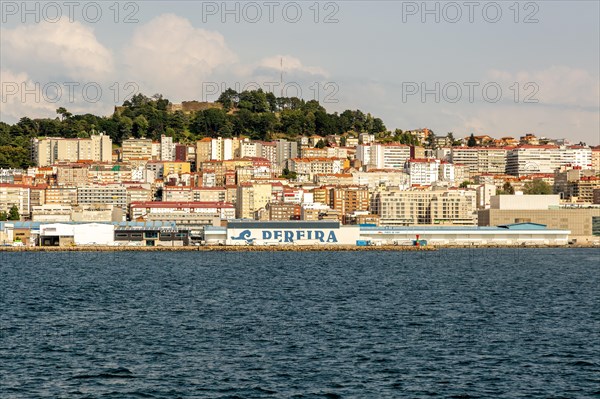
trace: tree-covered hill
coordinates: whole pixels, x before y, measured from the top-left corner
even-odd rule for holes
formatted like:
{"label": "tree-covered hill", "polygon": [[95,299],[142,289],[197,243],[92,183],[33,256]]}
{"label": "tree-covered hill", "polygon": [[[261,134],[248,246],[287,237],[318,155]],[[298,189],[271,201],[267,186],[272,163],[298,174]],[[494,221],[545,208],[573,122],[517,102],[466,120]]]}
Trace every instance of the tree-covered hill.
{"label": "tree-covered hill", "polygon": [[24,117],[13,125],[0,122],[0,167],[30,167],[30,139],[39,136],[76,138],[84,138],[95,132],[105,132],[117,144],[130,137],[146,137],[157,141],[162,134],[173,137],[176,142],[190,143],[205,137],[231,137],[246,136],[256,140],[269,140],[275,137],[296,138],[303,135],[320,135],[341,134],[352,131],[358,133],[365,132],[377,134],[385,132],[386,128],[382,120],[359,110],[347,110],[341,113],[330,113],[316,100],[307,101],[294,97],[279,97],[261,90],[238,92],[228,88],[217,101],[221,106],[192,113],[168,112],[169,101],[161,95],[147,96],[139,93],[124,103],[119,112],[107,118],[90,114],[74,115],[64,108],[57,109],[57,117],[53,119],[33,119]]}

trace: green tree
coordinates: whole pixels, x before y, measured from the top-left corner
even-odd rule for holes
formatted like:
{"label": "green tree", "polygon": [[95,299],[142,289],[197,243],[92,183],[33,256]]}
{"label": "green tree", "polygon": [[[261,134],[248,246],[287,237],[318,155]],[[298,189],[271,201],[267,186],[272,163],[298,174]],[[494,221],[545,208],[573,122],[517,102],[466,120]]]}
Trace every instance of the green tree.
{"label": "green tree", "polygon": [[7,221],[8,217],[7,213],[3,211],[0,211],[0,221]]}
{"label": "green tree", "polygon": [[460,185],[459,187],[462,188],[466,188],[470,185],[474,184],[473,182],[469,181],[463,181]]}
{"label": "green tree", "polygon": [[66,119],[70,118],[72,115],[71,113],[67,111],[67,109],[63,107],[59,107],[56,111],[57,114],[61,115],[61,121],[63,121]]}
{"label": "green tree", "polygon": [[283,178],[293,180],[297,178],[297,173],[295,172],[290,171],[288,168],[284,168],[282,172],[281,178]]}
{"label": "green tree", "polygon": [[469,136],[468,143],[467,142],[468,147],[475,147],[477,145],[476,140],[473,133]]}
{"label": "green tree", "polygon": [[324,140],[320,139],[316,144],[315,147],[321,149],[325,148],[326,145]]}
{"label": "green tree", "polygon": [[132,132],[134,136],[134,137],[138,138],[145,137],[148,131],[149,124],[147,120],[143,115],[138,115],[133,121],[133,128]]}
{"label": "green tree", "polygon": [[15,205],[14,205],[10,208],[8,216],[8,220],[12,221],[16,221],[20,220],[20,217],[18,207]]}
{"label": "green tree", "polygon": [[532,195],[543,195],[552,194],[552,187],[541,179],[536,179],[526,183],[523,190],[525,194]]}
{"label": "green tree", "polygon": [[505,182],[503,185],[502,189],[499,193],[500,195],[505,194],[510,195],[514,195],[515,193],[515,191],[513,187],[510,182]]}

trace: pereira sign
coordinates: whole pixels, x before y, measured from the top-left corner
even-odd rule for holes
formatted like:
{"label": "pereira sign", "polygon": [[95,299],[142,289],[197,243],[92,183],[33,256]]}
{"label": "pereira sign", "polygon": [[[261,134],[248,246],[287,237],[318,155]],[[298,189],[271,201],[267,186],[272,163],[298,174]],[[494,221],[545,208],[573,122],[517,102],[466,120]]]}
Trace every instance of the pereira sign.
{"label": "pereira sign", "polygon": [[334,230],[314,230],[310,229],[304,230],[300,229],[288,230],[270,230],[262,229],[260,230],[245,230],[240,232],[238,236],[232,236],[231,240],[244,240],[248,242],[251,242],[259,239],[267,241],[276,241],[284,243],[292,243],[296,241],[301,241],[305,240],[314,241],[318,241],[322,243],[338,243],[338,239]]}

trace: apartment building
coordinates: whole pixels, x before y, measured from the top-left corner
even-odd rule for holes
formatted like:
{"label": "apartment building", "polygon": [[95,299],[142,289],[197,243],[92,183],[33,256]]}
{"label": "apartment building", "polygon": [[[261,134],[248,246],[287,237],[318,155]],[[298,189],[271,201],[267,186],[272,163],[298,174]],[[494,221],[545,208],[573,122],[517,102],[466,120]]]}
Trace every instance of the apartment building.
{"label": "apartment building", "polygon": [[353,180],[352,184],[362,186],[366,186],[371,189],[382,186],[400,188],[404,189],[410,187],[410,178],[408,174],[403,171],[372,171],[368,172],[352,172]]}
{"label": "apartment building", "polygon": [[406,170],[410,177],[410,186],[429,186],[439,180],[439,173],[440,161],[435,159],[410,159],[407,163]]}
{"label": "apartment building", "polygon": [[153,147],[151,139],[141,138],[130,138],[123,141],[122,146],[122,152],[121,157],[124,162],[129,162],[133,160],[144,160],[148,161],[153,159],[152,147]]}
{"label": "apartment building", "polygon": [[175,161],[175,145],[173,141],[173,138],[165,135],[161,135],[160,144],[160,161]]}
{"label": "apartment building", "polygon": [[125,212],[127,205],[127,188],[121,185],[97,185],[91,186],[81,187],[77,188],[77,202],[79,205],[90,204],[110,204],[120,208]]}
{"label": "apartment building", "polygon": [[45,191],[45,204],[54,204],[72,206],[70,205],[75,205],[78,203],[77,192],[77,187],[70,186],[72,187],[47,187]]}
{"label": "apartment building", "polygon": [[82,164],[70,164],[68,165],[61,165],[57,166],[56,171],[56,181],[59,186],[75,186],[84,185],[88,184],[88,165]]}
{"label": "apartment building", "polygon": [[596,173],[600,173],[600,146],[596,146],[598,147],[593,147],[591,150],[591,167]]}
{"label": "apartment building", "polygon": [[[129,165],[109,164],[96,164],[88,166],[87,170],[88,174],[87,180],[91,185],[104,184],[121,184],[121,183],[133,180],[131,167]],[[83,185],[80,182],[78,185]]]}
{"label": "apartment building", "polygon": [[557,168],[561,166],[566,158],[559,147],[548,145],[540,146],[524,145],[509,150],[507,154],[507,160],[506,173],[515,176],[520,176],[538,173],[544,173],[553,174]]}
{"label": "apartment building", "polygon": [[298,157],[298,143],[284,140],[281,139],[276,141],[276,160],[275,162],[278,166],[283,168],[287,166],[287,160]]}
{"label": "apartment building", "polygon": [[452,147],[449,160],[454,164],[464,165],[467,169],[468,173],[474,175],[479,172],[479,153],[477,148],[467,147]]}
{"label": "apartment building", "polygon": [[299,204],[283,203],[271,203],[267,205],[269,220],[289,221],[290,220],[301,220],[301,207]]}
{"label": "apartment building", "polygon": [[423,190],[406,191],[396,190],[388,191],[378,191],[373,194],[371,203],[372,207],[371,212],[380,215],[380,225],[395,225],[399,226],[440,224],[461,225],[475,225],[476,196],[474,191],[458,190],[439,191]]}
{"label": "apartment building", "polygon": [[371,169],[403,169],[407,160],[409,160],[411,156],[411,147],[406,145],[396,144],[371,144],[367,145],[359,145],[356,150],[356,158]]}
{"label": "apartment building", "polygon": [[289,160],[289,170],[300,175],[312,176],[316,174],[337,174],[341,173],[345,165],[344,159],[328,158],[294,158]]}
{"label": "apartment building", "polygon": [[272,184],[257,184],[245,183],[247,184],[242,184],[237,187],[236,204],[236,217],[242,219],[255,219],[255,212],[262,208],[265,208],[267,204],[271,202],[272,194]]}
{"label": "apartment building", "polygon": [[30,197],[30,188],[25,186],[12,184],[0,184],[0,212],[5,212],[8,214],[11,208],[16,205],[22,218],[24,217],[29,217],[31,208]]}
{"label": "apartment building", "polygon": [[60,161],[71,162],[75,162],[83,160],[101,162],[112,162],[112,141],[110,137],[101,133],[98,135],[93,135],[89,138],[36,138],[32,139],[32,160],[38,166],[48,166]]}
{"label": "apartment building", "polygon": [[507,157],[508,149],[504,148],[486,147],[477,149],[477,173],[505,174],[506,170]]}
{"label": "apartment building", "polygon": [[370,192],[368,188],[354,186],[356,187],[334,187],[329,190],[329,194],[330,198],[329,203],[332,209],[336,210],[342,215],[348,215],[357,211],[368,211],[370,207]]}

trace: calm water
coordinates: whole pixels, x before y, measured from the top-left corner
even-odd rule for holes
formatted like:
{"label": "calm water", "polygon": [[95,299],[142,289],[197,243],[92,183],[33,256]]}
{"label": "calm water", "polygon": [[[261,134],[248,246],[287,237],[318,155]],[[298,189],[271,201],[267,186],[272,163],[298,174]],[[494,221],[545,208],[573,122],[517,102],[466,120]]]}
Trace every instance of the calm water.
{"label": "calm water", "polygon": [[423,397],[458,398],[497,397],[514,398],[600,398],[600,250],[508,249],[504,250],[446,250],[430,253],[61,253],[0,254],[0,398],[322,398],[414,398]]}

